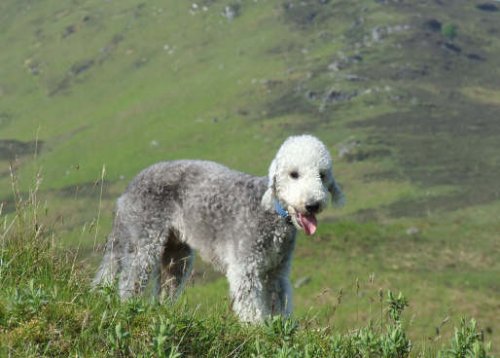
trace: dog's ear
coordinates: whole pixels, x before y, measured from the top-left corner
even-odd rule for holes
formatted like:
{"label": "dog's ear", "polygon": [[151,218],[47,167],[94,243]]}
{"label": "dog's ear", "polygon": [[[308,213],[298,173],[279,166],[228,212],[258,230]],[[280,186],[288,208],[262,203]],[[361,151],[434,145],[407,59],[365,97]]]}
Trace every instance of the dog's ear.
{"label": "dog's ear", "polygon": [[274,189],[276,179],[277,169],[276,159],[274,159],[271,163],[268,173],[268,188]]}
{"label": "dog's ear", "polygon": [[334,178],[332,173],[330,173],[330,180],[328,186],[328,190],[330,193],[332,197],[332,202],[333,202],[335,206],[340,207],[344,205],[345,203],[345,197],[342,191],[337,183]]}
{"label": "dog's ear", "polygon": [[272,209],[274,206],[275,187],[276,183],[276,173],[277,167],[276,162],[277,161],[273,160],[269,168],[268,177],[268,188],[264,194],[261,202],[264,207],[268,209]]}

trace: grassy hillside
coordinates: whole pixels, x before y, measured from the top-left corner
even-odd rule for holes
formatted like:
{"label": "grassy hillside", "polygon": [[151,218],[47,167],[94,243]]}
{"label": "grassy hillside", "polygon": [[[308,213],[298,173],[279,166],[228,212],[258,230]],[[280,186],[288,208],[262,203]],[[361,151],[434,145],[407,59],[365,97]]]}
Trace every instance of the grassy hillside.
{"label": "grassy hillside", "polygon": [[[408,334],[420,344],[448,339],[461,315],[475,317],[487,341],[493,341],[493,350],[500,348],[499,301],[500,253],[499,188],[500,164],[499,85],[500,51],[500,6],[493,2],[459,1],[423,2],[369,1],[211,1],[190,2],[134,1],[5,1],[0,2],[0,109],[0,197],[5,215],[14,215],[9,164],[14,168],[24,193],[41,167],[41,195],[46,223],[55,233],[56,246],[76,253],[84,274],[90,277],[101,254],[99,248],[109,230],[114,200],[137,171],[157,161],[178,158],[200,158],[214,160],[247,172],[263,176],[280,143],[289,135],[306,132],[316,134],[331,148],[337,176],[349,200],[344,209],[330,209],[321,216],[318,234],[311,240],[300,235],[292,273],[295,289],[296,318],[307,318],[337,332],[346,332],[380,316],[377,306],[379,290],[403,291],[411,300],[407,310]],[[228,297],[225,280],[199,263],[184,299],[201,314]]]}
{"label": "grassy hillside", "polygon": [[475,320],[461,319],[450,342],[444,346],[428,343],[415,346],[408,337],[405,320],[402,314],[408,303],[403,295],[380,291],[378,301],[379,319],[365,322],[364,326],[341,333],[327,326],[318,328],[312,319],[299,321],[275,317],[258,326],[240,324],[223,303],[213,303],[210,312],[201,312],[187,303],[186,296],[174,305],[162,304],[143,297],[120,303],[114,287],[102,287],[92,290],[74,255],[68,252],[64,256],[54,244],[54,235],[49,233],[41,220],[39,203],[36,198],[36,190],[28,197],[16,196],[16,215],[1,228],[2,245],[0,251],[0,355],[30,357],[106,356],[123,357],[180,357],[184,356],[271,357],[407,357],[411,354],[417,356],[462,357],[471,356],[483,358],[490,358],[490,345],[486,344]]}

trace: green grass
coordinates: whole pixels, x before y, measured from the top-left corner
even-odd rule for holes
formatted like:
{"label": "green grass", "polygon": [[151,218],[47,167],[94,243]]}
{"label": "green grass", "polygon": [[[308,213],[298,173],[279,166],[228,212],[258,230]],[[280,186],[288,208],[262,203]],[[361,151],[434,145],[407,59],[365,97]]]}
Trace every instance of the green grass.
{"label": "green grass", "polygon": [[[160,304],[146,297],[120,302],[113,287],[90,288],[86,273],[79,264],[74,254],[54,248],[55,236],[51,235],[34,189],[29,197],[23,198],[17,195],[17,207],[15,215],[5,219],[1,232],[0,255],[0,354],[7,356],[40,357],[73,356],[163,357],[200,356],[353,357],[365,356],[406,357],[411,355],[428,354],[446,357],[488,357],[490,348],[484,343],[475,321],[462,319],[452,340],[445,346],[436,343],[416,345],[407,336],[408,321],[402,313],[409,304],[404,296],[380,289],[373,304],[376,318],[359,317],[359,311],[350,313],[357,316],[357,326],[343,332],[332,326],[320,324],[313,314],[298,320],[275,317],[258,326],[240,324],[228,309],[227,302],[214,304],[208,312],[188,304],[186,295],[177,304]],[[343,300],[354,300],[340,294],[337,298],[336,310]],[[358,297],[362,290],[357,281],[355,289]]]}

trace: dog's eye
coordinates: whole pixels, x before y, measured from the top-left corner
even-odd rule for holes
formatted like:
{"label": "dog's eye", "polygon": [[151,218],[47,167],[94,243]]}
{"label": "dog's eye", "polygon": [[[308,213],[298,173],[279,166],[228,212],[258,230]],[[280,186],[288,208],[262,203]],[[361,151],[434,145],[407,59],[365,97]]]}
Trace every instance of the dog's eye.
{"label": "dog's eye", "polygon": [[326,173],[324,172],[320,172],[320,178],[323,182],[326,178]]}
{"label": "dog's eye", "polygon": [[298,179],[299,177],[299,173],[296,171],[291,171],[293,172],[289,172],[291,173],[289,174],[292,179]]}

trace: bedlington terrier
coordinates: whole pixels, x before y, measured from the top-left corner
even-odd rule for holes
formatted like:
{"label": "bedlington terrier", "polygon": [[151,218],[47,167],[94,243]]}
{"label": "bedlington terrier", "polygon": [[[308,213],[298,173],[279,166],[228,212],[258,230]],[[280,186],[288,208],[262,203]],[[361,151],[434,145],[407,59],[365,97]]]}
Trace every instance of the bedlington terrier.
{"label": "bedlington terrier", "polygon": [[232,307],[240,320],[247,322],[260,322],[272,315],[290,315],[292,308],[291,287],[289,277],[290,267],[297,229],[313,235],[317,227],[316,215],[326,207],[329,191],[334,202],[341,204],[343,195],[333,176],[331,156],[323,143],[312,135],[291,136],[283,143],[270,166],[268,177],[257,177],[232,170],[222,165],[210,161],[183,160],[157,163],[144,170],[131,182],[123,195],[118,199],[113,227],[109,236],[103,261],[93,284],[111,283],[117,278],[119,282],[119,295],[124,299],[143,292],[151,276],[155,279],[155,294],[172,299],[176,297],[190,274],[194,251],[225,274],[229,282]]}

